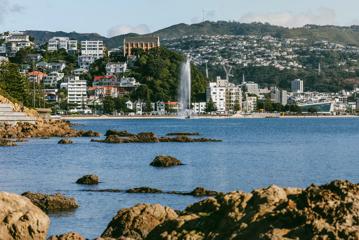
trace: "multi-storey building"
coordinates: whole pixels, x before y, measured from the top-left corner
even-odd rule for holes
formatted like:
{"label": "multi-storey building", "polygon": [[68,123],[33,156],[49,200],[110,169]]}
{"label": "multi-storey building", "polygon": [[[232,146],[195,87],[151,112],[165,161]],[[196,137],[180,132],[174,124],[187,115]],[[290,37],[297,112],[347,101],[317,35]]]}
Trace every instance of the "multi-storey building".
{"label": "multi-storey building", "polygon": [[292,81],[291,84],[291,89],[293,93],[303,93],[304,91],[304,84],[303,80],[299,79],[296,79]]}
{"label": "multi-storey building", "polygon": [[4,54],[4,47],[5,49],[5,54],[10,56],[14,56],[20,49],[24,48],[33,47],[34,44],[30,41],[30,36],[25,34],[22,32],[8,32],[0,35],[0,40],[4,40],[4,42],[1,48],[1,53]]}
{"label": "multi-storey building", "polygon": [[160,46],[160,40],[158,36],[147,36],[145,37],[128,37],[124,39],[123,48],[124,52],[124,56],[132,56],[132,50],[138,48],[142,49],[145,51],[147,51],[153,48],[161,47]]}
{"label": "multi-storey building", "polygon": [[72,51],[77,51],[78,40],[71,40],[67,37],[52,37],[48,42],[48,51],[52,52],[55,51],[62,49],[65,49],[67,52]]}
{"label": "multi-storey building", "polygon": [[218,113],[226,113],[238,111],[242,105],[242,94],[241,87],[229,82],[228,80],[221,79],[218,76],[216,82],[210,82],[207,89],[206,93],[207,99],[207,103],[211,98],[214,103]]}
{"label": "multi-storey building", "polygon": [[82,80],[77,76],[73,76],[68,78],[67,91],[68,89],[68,96],[67,100],[68,104],[72,107],[74,111],[79,111],[84,110],[87,104],[87,84],[86,80]]}
{"label": "multi-storey building", "polygon": [[83,55],[78,57],[78,63],[79,67],[87,70],[89,69],[91,64],[95,62],[96,58],[96,57],[88,55]]}
{"label": "multi-storey building", "polygon": [[52,72],[48,74],[49,75],[44,78],[44,84],[46,87],[55,88],[57,86],[58,82],[62,80],[64,77],[64,73],[54,72]]}
{"label": "multi-storey building", "polygon": [[259,96],[260,92],[259,94],[259,88],[257,83],[251,82],[245,82],[244,85],[246,89],[246,92],[252,94]]}
{"label": "multi-storey building", "polygon": [[271,101],[275,103],[279,103],[284,106],[287,105],[288,100],[288,96],[287,91],[278,89],[277,87],[274,87],[271,92]]}
{"label": "multi-storey building", "polygon": [[106,68],[106,72],[108,75],[119,74],[126,72],[127,68],[127,63],[107,63]]}
{"label": "multi-storey building", "polygon": [[90,56],[94,57],[95,59],[96,60],[104,57],[105,48],[103,42],[104,41],[89,41],[85,40],[87,41],[81,41],[81,55]]}

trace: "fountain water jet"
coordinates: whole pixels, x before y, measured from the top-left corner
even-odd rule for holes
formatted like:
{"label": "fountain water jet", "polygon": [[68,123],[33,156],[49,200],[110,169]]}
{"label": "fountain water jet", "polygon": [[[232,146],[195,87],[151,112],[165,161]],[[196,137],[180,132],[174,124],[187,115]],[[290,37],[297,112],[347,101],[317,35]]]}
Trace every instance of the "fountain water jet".
{"label": "fountain water jet", "polygon": [[178,97],[179,105],[178,116],[188,118],[190,118],[192,114],[191,109],[191,65],[190,60],[187,56],[187,58],[186,62],[182,63],[181,70],[180,82],[179,91],[179,99]]}

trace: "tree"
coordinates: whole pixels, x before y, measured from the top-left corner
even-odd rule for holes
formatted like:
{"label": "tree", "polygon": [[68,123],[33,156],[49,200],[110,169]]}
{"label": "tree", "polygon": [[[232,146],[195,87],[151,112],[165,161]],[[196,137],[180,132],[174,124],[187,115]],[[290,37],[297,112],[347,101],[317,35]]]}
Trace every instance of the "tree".
{"label": "tree", "polygon": [[120,98],[122,97],[118,97],[114,99],[115,108],[117,112],[122,112],[126,113],[130,111],[127,107],[126,102],[127,102],[127,98],[124,97]]}
{"label": "tree", "polygon": [[218,110],[217,109],[212,99],[210,98],[211,99],[207,102],[205,112],[208,113],[214,112]]}
{"label": "tree", "polygon": [[241,109],[241,107],[238,101],[234,104],[234,106],[233,110],[236,112],[240,111]]}
{"label": "tree", "polygon": [[103,110],[105,114],[112,114],[114,112],[115,108],[115,103],[113,98],[108,96],[103,99]]}

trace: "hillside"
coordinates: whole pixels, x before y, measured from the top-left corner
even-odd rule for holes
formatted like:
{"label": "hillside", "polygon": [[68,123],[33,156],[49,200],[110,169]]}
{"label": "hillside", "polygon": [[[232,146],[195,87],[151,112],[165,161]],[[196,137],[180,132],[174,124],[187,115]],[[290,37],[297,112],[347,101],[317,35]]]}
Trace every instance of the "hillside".
{"label": "hillside", "polygon": [[[300,28],[291,29],[283,27],[270,25],[271,24],[229,22],[225,21],[211,22],[207,21],[201,23],[188,25],[183,23],[171,26],[152,33],[158,35],[163,39],[173,38],[177,38],[188,35],[271,35],[280,38],[284,37],[287,38],[307,38],[314,41],[321,40],[326,40],[333,42],[359,46],[359,26],[342,27],[338,26],[322,26],[310,25]],[[110,38],[94,33],[80,33],[72,32],[68,33],[60,31],[56,32],[30,30],[25,32],[35,38],[36,42],[43,44],[51,38],[55,36],[64,36],[81,41],[86,39],[95,40],[103,40],[108,48],[113,48],[121,46],[124,37],[136,35],[137,34],[131,34],[121,35]]]}

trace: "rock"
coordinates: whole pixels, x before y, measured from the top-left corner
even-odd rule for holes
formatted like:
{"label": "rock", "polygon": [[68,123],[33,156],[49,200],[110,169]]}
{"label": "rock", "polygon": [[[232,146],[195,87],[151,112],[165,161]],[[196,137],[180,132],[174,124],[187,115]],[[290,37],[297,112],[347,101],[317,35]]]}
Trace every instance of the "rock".
{"label": "rock", "polygon": [[100,237],[107,237],[118,238],[125,237],[134,239],[138,240],[145,239],[150,232],[157,226],[168,220],[176,219],[178,216],[176,212],[170,208],[162,206],[158,204],[139,204],[131,208],[126,208],[119,211],[109,224],[106,229]]}
{"label": "rock", "polygon": [[79,206],[76,201],[75,198],[67,197],[59,193],[53,194],[55,195],[50,195],[39,193],[26,192],[21,195],[30,199],[33,203],[44,211],[47,212],[51,212],[68,211],[73,210],[79,207]]}
{"label": "rock", "polygon": [[154,160],[150,163],[151,166],[158,167],[169,167],[183,165],[180,160],[177,159],[173,157],[169,156],[156,156]]}
{"label": "rock", "polygon": [[168,133],[165,135],[170,136],[197,136],[201,135],[197,132],[174,132],[172,133]]}
{"label": "rock", "polygon": [[86,240],[85,238],[78,233],[74,232],[70,232],[65,234],[54,236],[49,237],[48,240]]}
{"label": "rock", "polygon": [[4,139],[0,139],[0,148],[1,146],[4,147],[10,147],[17,146],[17,144],[13,141]]}
{"label": "rock", "polygon": [[77,184],[94,185],[99,183],[99,177],[95,175],[86,175],[80,178],[76,181]]}
{"label": "rock", "polygon": [[47,234],[50,223],[50,218],[31,202],[28,198],[20,196],[15,194],[0,192],[0,239],[9,240],[37,240],[46,239]]}
{"label": "rock", "polygon": [[186,143],[203,142],[221,142],[222,140],[213,139],[203,138],[191,138],[187,136],[178,136],[174,137],[163,137],[159,138],[159,141],[162,142],[175,142]]}
{"label": "rock", "polygon": [[198,197],[211,196],[216,196],[220,194],[224,194],[222,193],[221,193],[214,191],[208,190],[201,187],[198,187],[196,188],[187,195],[190,195]]}
{"label": "rock", "polygon": [[141,188],[137,188],[129,189],[125,192],[130,193],[164,193],[161,190],[153,188],[145,187],[139,187]]}
{"label": "rock", "polygon": [[113,135],[115,135],[121,137],[130,137],[136,135],[131,133],[130,133],[127,131],[123,131],[111,130],[107,130],[107,132],[105,134],[106,137]]}
{"label": "rock", "polygon": [[[194,204],[188,207],[175,218],[165,220],[150,231],[145,238],[149,240],[156,239],[359,239],[359,184],[353,184],[347,181],[334,181],[328,184],[320,186],[313,185],[305,189],[286,189],[273,185],[267,188],[254,190],[250,193],[238,192],[217,195]],[[126,232],[138,232],[139,225],[133,228],[127,225]],[[143,219],[140,212],[136,219]],[[122,221],[129,215],[122,215]],[[134,218],[130,218],[128,222],[132,223]],[[204,190],[194,192],[205,192]],[[143,217],[148,214],[144,213]]]}
{"label": "rock", "polygon": [[58,143],[58,144],[62,144],[66,145],[69,144],[73,144],[73,141],[69,139],[61,139]]}
{"label": "rock", "polygon": [[80,130],[77,135],[80,137],[97,137],[101,136],[101,134],[97,132],[91,130],[87,131]]}

